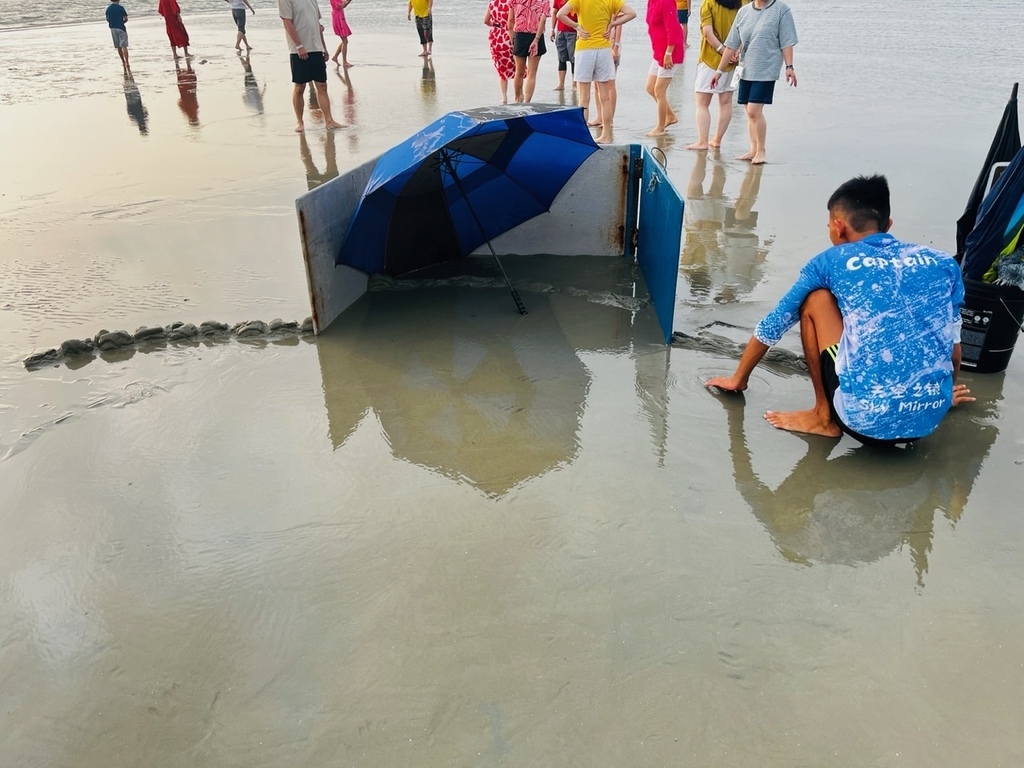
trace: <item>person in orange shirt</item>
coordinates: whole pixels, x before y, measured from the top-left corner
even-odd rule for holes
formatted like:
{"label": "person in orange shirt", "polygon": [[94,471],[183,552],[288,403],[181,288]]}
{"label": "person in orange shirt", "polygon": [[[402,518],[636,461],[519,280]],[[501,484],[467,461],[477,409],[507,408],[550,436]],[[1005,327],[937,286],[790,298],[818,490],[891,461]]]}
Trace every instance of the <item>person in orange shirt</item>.
{"label": "person in orange shirt", "polygon": [[687,40],[689,9],[689,0],[676,0],[677,18],[682,30],[684,48],[688,47]]}

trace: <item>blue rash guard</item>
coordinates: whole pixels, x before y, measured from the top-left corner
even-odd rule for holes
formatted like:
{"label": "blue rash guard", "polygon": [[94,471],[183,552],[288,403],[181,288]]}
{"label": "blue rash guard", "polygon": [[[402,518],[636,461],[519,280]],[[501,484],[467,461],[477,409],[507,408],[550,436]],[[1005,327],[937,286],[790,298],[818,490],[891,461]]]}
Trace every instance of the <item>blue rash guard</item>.
{"label": "blue rash guard", "polygon": [[880,441],[923,437],[935,429],[952,404],[952,351],[960,336],[960,309],[965,296],[960,268],[949,254],[922,246],[900,242],[887,233],[877,233],[859,241],[832,247],[812,259],[801,271],[797,281],[772,312],[756,326],[755,335],[762,343],[773,347],[799,319],[800,308],[810,291],[825,288],[836,297],[845,326],[836,357],[836,370],[840,384],[834,395],[835,411],[850,429]]}
{"label": "blue rash guard", "polygon": [[105,14],[109,28],[116,29],[125,30],[125,23],[127,16],[125,9],[118,3],[111,3],[107,8]]}

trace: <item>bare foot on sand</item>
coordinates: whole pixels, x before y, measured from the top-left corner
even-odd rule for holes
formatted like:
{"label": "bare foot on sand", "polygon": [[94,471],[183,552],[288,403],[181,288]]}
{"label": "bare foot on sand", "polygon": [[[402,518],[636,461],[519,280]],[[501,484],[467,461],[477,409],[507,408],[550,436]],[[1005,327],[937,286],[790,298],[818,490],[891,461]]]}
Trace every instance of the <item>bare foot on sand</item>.
{"label": "bare foot on sand", "polygon": [[721,139],[713,139],[708,141],[708,145],[710,148],[719,149],[721,146]]}
{"label": "bare foot on sand", "polygon": [[353,66],[352,64],[348,62],[344,62],[343,65],[344,68],[350,68]]}
{"label": "bare foot on sand", "polygon": [[706,142],[701,142],[700,141],[686,146],[686,150],[704,151],[709,149],[710,145]]}
{"label": "bare foot on sand", "polygon": [[765,164],[766,161],[764,152],[757,152],[751,159],[751,165],[758,165]]}
{"label": "bare foot on sand", "polygon": [[678,117],[673,115],[668,118],[666,124],[666,128],[676,124],[679,122]]}
{"label": "bare foot on sand", "polygon": [[586,124],[590,127],[601,127],[602,123],[600,121],[592,120]]}
{"label": "bare foot on sand", "polygon": [[336,55],[332,57],[331,56],[331,61],[335,63],[337,66],[338,62],[338,56]]}
{"label": "bare foot on sand", "polygon": [[304,124],[300,121],[296,126],[294,130],[297,133],[303,133],[304,131]]}
{"label": "bare foot on sand", "polygon": [[841,430],[829,416],[820,416],[817,411],[812,409],[803,411],[783,412],[768,411],[764,415],[765,420],[777,429],[794,432],[819,435],[836,438],[841,436]]}
{"label": "bare foot on sand", "polygon": [[241,51],[241,47],[240,45],[236,45],[235,48],[236,51]]}
{"label": "bare foot on sand", "polygon": [[657,126],[645,134],[646,136],[651,137],[655,137],[667,135],[665,129]]}
{"label": "bare foot on sand", "polygon": [[611,136],[607,135],[602,132],[599,136],[595,138],[595,143],[600,144],[611,144],[612,142]]}
{"label": "bare foot on sand", "polygon": [[344,127],[343,125],[332,120],[324,124],[327,130],[331,130],[340,129]]}
{"label": "bare foot on sand", "polygon": [[555,91],[564,91],[564,86],[556,86],[552,89]]}
{"label": "bare foot on sand", "polygon": [[745,153],[736,157],[737,160],[748,161],[752,160],[755,154],[752,150]]}

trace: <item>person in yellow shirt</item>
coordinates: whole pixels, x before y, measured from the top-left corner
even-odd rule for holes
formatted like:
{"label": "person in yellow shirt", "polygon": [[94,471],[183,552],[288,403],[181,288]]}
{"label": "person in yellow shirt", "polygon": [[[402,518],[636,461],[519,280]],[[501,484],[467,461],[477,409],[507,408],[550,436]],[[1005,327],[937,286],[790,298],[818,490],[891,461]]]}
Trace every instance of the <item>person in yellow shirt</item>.
{"label": "person in yellow shirt", "polygon": [[[636,17],[636,12],[621,0],[570,0],[558,10],[556,18],[564,24],[574,28],[577,34],[575,53],[579,103],[585,105],[589,104],[591,84],[596,83],[597,97],[600,101],[602,117],[601,131],[594,141],[604,144],[611,143],[616,96],[615,89],[615,78],[616,70],[610,37],[617,28]],[[574,13],[578,16],[574,22],[569,16]],[[584,118],[589,109],[584,105]]]}
{"label": "person in yellow shirt", "polygon": [[689,10],[690,4],[689,0],[676,0],[677,18],[682,30],[684,47],[688,47],[687,38]]}
{"label": "person in yellow shirt", "polygon": [[[703,0],[700,11],[701,39],[695,78],[696,125],[698,136],[697,141],[685,148],[692,150],[718,149],[733,117],[733,93],[736,87],[734,72],[739,53],[730,56],[728,61],[722,61],[722,54],[725,49],[724,43],[733,25],[737,12],[750,0]],[[711,122],[710,105],[716,93],[718,97],[718,119],[714,135],[709,138]],[[710,84],[717,68],[724,72],[714,87]]]}
{"label": "person in yellow shirt", "polygon": [[433,0],[409,0],[408,7],[407,19],[411,20],[415,14],[415,24],[422,48],[421,57],[431,56],[433,39],[432,30],[432,8]]}

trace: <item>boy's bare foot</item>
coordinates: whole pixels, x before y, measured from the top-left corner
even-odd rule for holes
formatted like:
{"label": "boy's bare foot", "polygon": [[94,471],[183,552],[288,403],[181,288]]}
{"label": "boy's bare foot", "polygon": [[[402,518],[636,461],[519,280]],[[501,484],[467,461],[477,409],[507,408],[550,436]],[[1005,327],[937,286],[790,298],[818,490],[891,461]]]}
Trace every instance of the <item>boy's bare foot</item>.
{"label": "boy's bare foot", "polygon": [[340,129],[344,127],[343,125],[332,120],[325,123],[326,130],[331,130]]}
{"label": "boy's bare foot", "polygon": [[752,160],[755,154],[752,150],[745,153],[736,157],[737,160],[748,161]]}
{"label": "boy's bare foot", "polygon": [[651,137],[656,137],[666,135],[666,131],[662,128],[656,126],[655,128],[645,134],[646,136]]}
{"label": "boy's bare foot", "polygon": [[303,133],[304,131],[304,125],[302,122],[298,122],[294,130],[297,133]]}
{"label": "boy's bare foot", "polygon": [[751,159],[751,165],[758,165],[765,164],[766,160],[764,152],[757,152]]}
{"label": "boy's bare foot", "polygon": [[558,86],[556,86],[552,89],[555,91],[565,91],[564,86],[560,85]]}
{"label": "boy's bare foot", "polygon": [[702,142],[698,141],[698,142],[685,146],[687,150],[693,150],[697,151],[708,150],[711,145],[706,142]]}
{"label": "boy's bare foot", "polygon": [[764,414],[764,418],[777,429],[794,432],[819,435],[836,438],[841,437],[842,432],[831,418],[819,415],[817,411],[812,409],[803,411],[783,412],[768,411]]}

